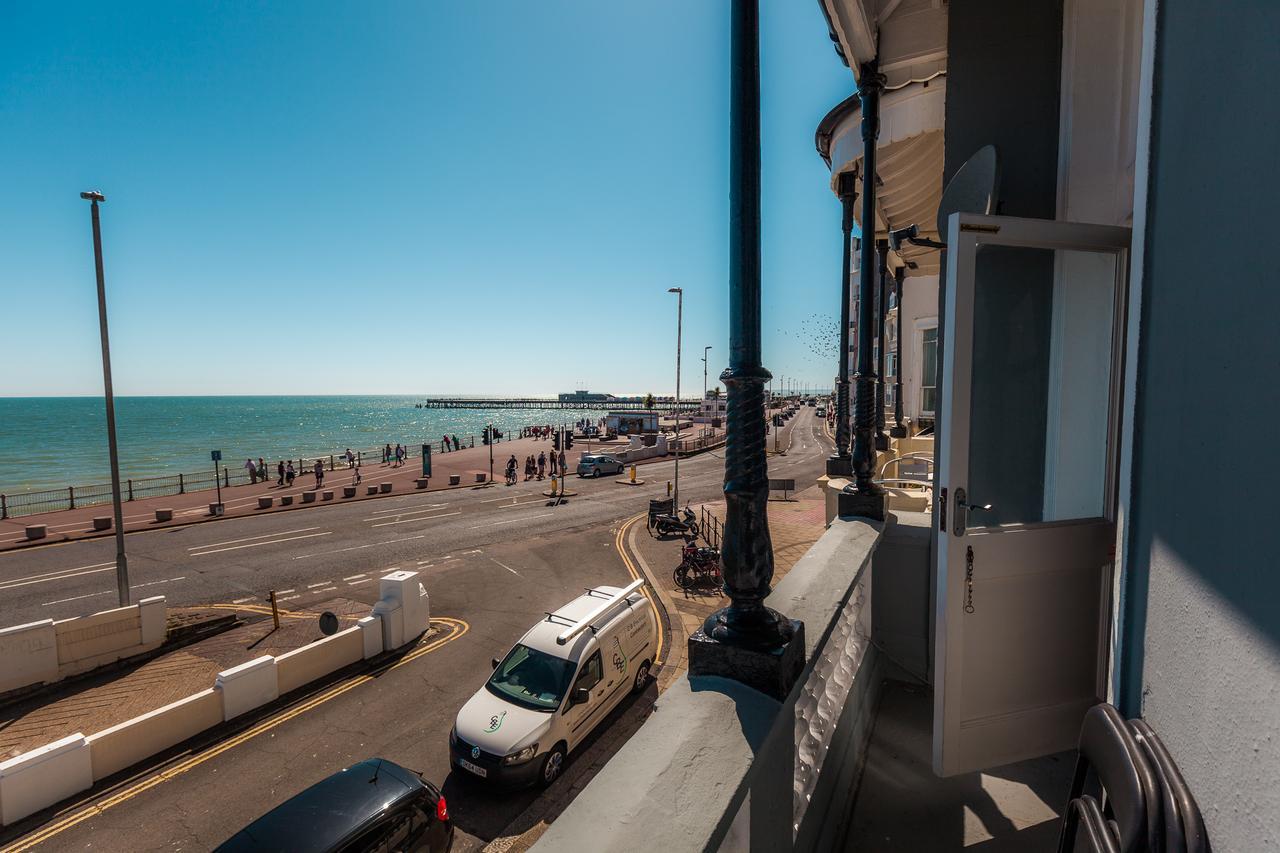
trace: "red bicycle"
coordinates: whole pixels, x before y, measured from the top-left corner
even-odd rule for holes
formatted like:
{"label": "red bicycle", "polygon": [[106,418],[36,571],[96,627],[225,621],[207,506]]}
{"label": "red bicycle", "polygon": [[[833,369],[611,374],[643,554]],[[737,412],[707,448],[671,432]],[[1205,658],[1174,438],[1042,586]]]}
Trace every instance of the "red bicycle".
{"label": "red bicycle", "polygon": [[718,549],[697,546],[696,539],[686,538],[682,551],[682,561],[673,571],[673,580],[679,588],[687,590],[696,589],[719,590],[723,582],[720,564],[720,553]]}

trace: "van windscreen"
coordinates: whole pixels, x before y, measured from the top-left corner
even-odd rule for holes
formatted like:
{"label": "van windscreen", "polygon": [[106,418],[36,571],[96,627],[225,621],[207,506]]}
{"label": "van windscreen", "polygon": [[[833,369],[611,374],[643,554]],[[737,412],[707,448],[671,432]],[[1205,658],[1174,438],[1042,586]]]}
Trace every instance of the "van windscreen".
{"label": "van windscreen", "polygon": [[546,654],[518,643],[496,669],[486,685],[490,691],[501,698],[535,710],[554,711],[559,705],[567,689],[574,670],[572,662]]}

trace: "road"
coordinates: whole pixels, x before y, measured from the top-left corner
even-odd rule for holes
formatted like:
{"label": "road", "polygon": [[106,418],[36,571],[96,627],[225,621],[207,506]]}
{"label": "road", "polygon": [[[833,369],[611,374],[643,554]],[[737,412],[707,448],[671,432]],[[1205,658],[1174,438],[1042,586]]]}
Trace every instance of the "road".
{"label": "road", "polygon": [[[455,850],[477,849],[496,837],[528,828],[511,824],[539,795],[534,792],[495,794],[459,779],[448,771],[447,734],[455,713],[488,674],[490,657],[501,656],[542,613],[560,606],[588,585],[623,584],[631,578],[615,546],[615,533],[625,520],[646,508],[649,496],[664,493],[672,462],[645,466],[646,486],[632,487],[601,481],[570,481],[580,494],[557,508],[539,494],[545,483],[400,497],[129,535],[130,576],[139,596],[163,592],[174,606],[260,598],[274,587],[291,607],[340,596],[373,602],[379,574],[393,567],[419,569],[432,599],[432,616],[454,620],[435,648],[424,647],[400,664],[263,715],[246,736],[226,733],[106,791],[96,790],[54,817],[42,814],[0,835],[0,842],[40,843],[50,849],[185,850],[211,848],[259,814],[342,767],[373,755],[390,758],[442,783],[459,829]],[[0,585],[10,623],[82,613],[114,603],[113,540],[90,540],[0,556]],[[811,409],[803,409],[782,438],[790,452],[770,459],[770,476],[795,478],[800,489],[818,477],[829,446]],[[715,499],[722,488],[723,460],[714,451],[681,462],[681,502]],[[655,688],[625,703],[600,731],[629,733],[647,713]],[[617,748],[618,738],[604,736],[575,755],[569,766],[599,763]],[[569,774],[542,797],[562,795],[574,781]]]}

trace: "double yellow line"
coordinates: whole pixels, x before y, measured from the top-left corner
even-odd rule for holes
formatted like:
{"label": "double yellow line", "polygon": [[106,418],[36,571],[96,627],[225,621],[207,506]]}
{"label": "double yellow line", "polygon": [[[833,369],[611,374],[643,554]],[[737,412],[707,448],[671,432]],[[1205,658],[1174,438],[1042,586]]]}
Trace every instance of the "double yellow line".
{"label": "double yellow line", "polygon": [[[646,517],[646,513],[641,513],[627,520],[619,529],[615,539],[615,547],[630,575],[636,580],[644,578],[631,559],[623,543],[626,535],[635,524]],[[662,654],[664,646],[662,626],[659,620],[658,625],[658,641],[653,664],[655,668],[663,661]],[[646,582],[641,591],[654,607],[656,617],[659,610],[659,605],[656,599],[656,593],[650,588],[651,584],[646,577]]]}
{"label": "double yellow line", "polygon": [[190,770],[215,757],[390,671],[405,665],[465,635],[469,630],[469,624],[463,620],[445,617],[431,619],[432,624],[447,626],[449,633],[419,647],[397,660],[385,663],[369,672],[353,676],[207,749],[138,781],[110,796],[17,841],[3,849],[0,853],[15,853],[29,849],[88,819],[96,816]]}

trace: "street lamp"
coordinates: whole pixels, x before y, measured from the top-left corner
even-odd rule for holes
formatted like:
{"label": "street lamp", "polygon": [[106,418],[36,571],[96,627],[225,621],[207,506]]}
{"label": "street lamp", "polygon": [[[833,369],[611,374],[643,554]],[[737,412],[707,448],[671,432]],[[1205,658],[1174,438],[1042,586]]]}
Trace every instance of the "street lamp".
{"label": "street lamp", "polygon": [[118,458],[113,389],[111,371],[103,261],[100,231],[99,203],[106,201],[104,195],[96,191],[81,192],[80,197],[91,202],[91,216],[93,236],[104,384],[105,408],[107,425],[115,533],[117,550],[116,569],[119,606],[129,606],[130,600]]}
{"label": "street lamp", "polygon": [[668,293],[676,293],[678,300],[677,323],[676,381],[676,400],[675,411],[676,415],[675,434],[675,459],[673,505],[673,513],[677,512],[679,505],[679,467],[680,445],[680,383],[681,361],[682,313],[683,290],[679,287],[668,288]]}
{"label": "street lamp", "polygon": [[[708,353],[713,347],[709,345],[704,347],[704,355],[702,358],[704,365],[704,387],[703,402],[701,405],[705,406],[705,402],[707,398],[707,379]],[[711,418],[719,408],[713,406]],[[704,440],[707,434],[707,430],[704,425],[703,434]]]}

